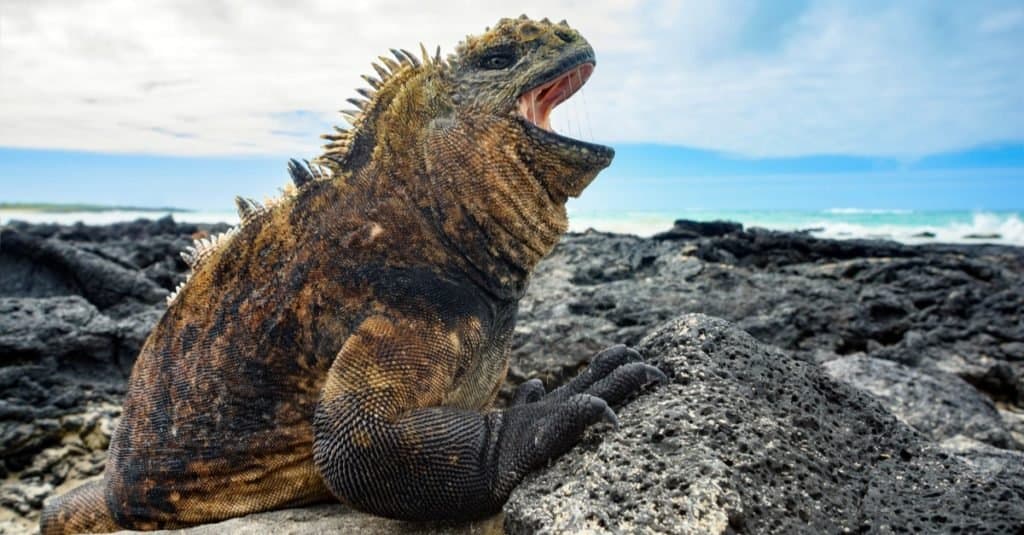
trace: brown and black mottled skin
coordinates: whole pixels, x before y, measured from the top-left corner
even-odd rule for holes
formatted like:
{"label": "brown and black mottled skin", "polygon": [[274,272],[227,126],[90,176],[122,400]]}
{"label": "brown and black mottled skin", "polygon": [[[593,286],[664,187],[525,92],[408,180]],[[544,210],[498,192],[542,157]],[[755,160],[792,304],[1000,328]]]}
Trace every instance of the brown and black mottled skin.
{"label": "brown and black mottled skin", "polygon": [[[465,519],[496,513],[525,473],[570,448],[587,426],[610,415],[608,407],[660,375],[622,346],[601,353],[581,377],[548,395],[535,380],[523,385],[509,409],[487,412],[506,374],[509,340],[529,273],[566,229],[565,199],[578,194],[611,161],[612,149],[574,141],[535,128],[515,114],[517,95],[594,56],[587,42],[566,24],[503,19],[492,31],[464,42],[450,62],[405,63],[383,84],[367,108],[347,150],[319,158],[334,178],[313,181],[247,225],[200,265],[147,340],[133,370],[120,424],[113,437],[103,480],[79,488],[49,504],[42,519],[43,534],[179,527],[335,498],[368,512],[403,519]],[[504,69],[480,67],[494,53],[513,58]]]}

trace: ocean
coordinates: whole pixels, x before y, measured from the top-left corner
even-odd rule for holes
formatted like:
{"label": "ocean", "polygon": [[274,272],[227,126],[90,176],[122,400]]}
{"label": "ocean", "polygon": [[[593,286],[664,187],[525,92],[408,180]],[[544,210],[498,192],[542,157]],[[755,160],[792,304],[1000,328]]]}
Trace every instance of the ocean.
{"label": "ocean", "polygon": [[[1024,246],[1024,212],[1016,211],[1006,212],[882,210],[850,208],[834,208],[814,211],[665,211],[579,212],[570,210],[570,231],[580,232],[590,229],[647,236],[669,229],[675,219],[691,219],[701,221],[722,220],[737,221],[748,227],[759,227],[777,230],[805,230],[818,237],[841,239],[865,238],[893,240],[906,243],[991,243]],[[0,210],[0,224],[13,220],[70,224],[81,221],[87,224],[105,224],[136,219],[162,217],[165,213],[140,211],[51,212],[16,210]],[[196,211],[172,213],[177,221],[210,223],[217,222],[237,223],[238,217],[234,212]]]}

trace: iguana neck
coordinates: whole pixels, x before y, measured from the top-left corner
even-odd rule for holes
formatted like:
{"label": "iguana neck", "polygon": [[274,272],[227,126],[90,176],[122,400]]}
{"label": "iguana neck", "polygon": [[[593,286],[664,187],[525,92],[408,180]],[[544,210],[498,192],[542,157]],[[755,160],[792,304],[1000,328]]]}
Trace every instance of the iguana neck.
{"label": "iguana neck", "polygon": [[434,256],[428,247],[442,247],[450,253],[449,265],[455,264],[481,286],[498,296],[516,299],[524,292],[530,271],[550,252],[568,226],[564,203],[569,196],[576,195],[595,177],[599,169],[581,168],[574,162],[559,160],[565,154],[529,136],[515,118],[475,109],[472,103],[453,104],[446,70],[438,61],[416,68],[407,65],[395,71],[378,90],[344,143],[344,156],[335,162],[328,153],[319,160],[350,176],[345,180],[371,195],[365,199],[371,204],[402,204],[405,211],[423,219],[418,225],[437,238],[401,244],[424,255]]}
{"label": "iguana neck", "polygon": [[425,154],[427,185],[436,204],[434,212],[443,235],[454,250],[461,254],[473,268],[487,277],[493,285],[514,291],[517,297],[524,290],[529,276],[539,261],[550,252],[568,226],[565,208],[566,193],[555,187],[562,177],[549,175],[552,170],[539,167],[535,147],[524,137],[518,123],[498,117],[466,113],[431,124],[426,140]]}
{"label": "iguana neck", "polygon": [[[498,118],[472,118],[455,114],[449,118],[433,121],[422,130],[426,135],[390,136],[382,132],[367,164],[346,181],[365,194],[369,204],[391,206],[383,212],[408,214],[411,219],[393,223],[404,226],[409,239],[396,243],[423,258],[432,257],[437,253],[428,249],[440,247],[447,251],[447,264],[460,271],[493,295],[505,299],[517,299],[525,290],[529,275],[540,260],[549,253],[568,227],[564,202],[569,193],[553,184],[563,184],[562,177],[546,176],[551,166],[522,135],[520,128],[515,122]],[[432,235],[427,239],[412,239],[421,233]]]}

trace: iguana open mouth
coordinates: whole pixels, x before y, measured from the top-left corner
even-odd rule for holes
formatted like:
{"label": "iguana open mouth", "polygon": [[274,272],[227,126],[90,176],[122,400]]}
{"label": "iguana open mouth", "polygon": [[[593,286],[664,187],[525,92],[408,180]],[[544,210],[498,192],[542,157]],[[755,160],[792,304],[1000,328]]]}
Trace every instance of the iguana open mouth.
{"label": "iguana open mouth", "polygon": [[569,98],[584,85],[594,70],[594,62],[585,62],[570,68],[555,78],[523,93],[518,100],[518,111],[529,122],[535,126],[550,132],[554,132],[551,126],[550,119],[551,112],[555,107]]}

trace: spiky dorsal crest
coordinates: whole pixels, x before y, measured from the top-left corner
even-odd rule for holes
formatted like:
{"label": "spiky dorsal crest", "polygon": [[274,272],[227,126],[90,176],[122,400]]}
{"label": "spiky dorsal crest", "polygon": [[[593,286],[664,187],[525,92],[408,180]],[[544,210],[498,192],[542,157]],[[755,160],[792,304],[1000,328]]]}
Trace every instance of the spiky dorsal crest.
{"label": "spiky dorsal crest", "polygon": [[194,240],[193,244],[179,254],[189,268],[185,282],[180,283],[166,299],[169,307],[197,270],[217,251],[234,239],[248,225],[267,214],[290,199],[296,197],[310,184],[316,181],[328,180],[333,176],[330,170],[314,163],[292,159],[288,164],[288,171],[293,183],[288,183],[281,188],[279,196],[266,198],[263,203],[239,196],[235,198],[240,223],[223,232]]}
{"label": "spiky dorsal crest", "polygon": [[394,59],[386,56],[379,57],[379,61],[371,64],[378,76],[366,75],[361,76],[370,87],[355,90],[362,97],[347,99],[356,108],[339,111],[349,124],[349,128],[334,127],[335,132],[321,135],[328,142],[324,147],[324,153],[313,161],[313,163],[330,172],[337,172],[343,169],[349,169],[362,150],[372,149],[372,120],[379,115],[380,109],[388,104],[405,81],[413,74],[429,69],[442,71],[448,68],[448,63],[441,57],[440,46],[433,55],[429,54],[425,47],[420,44],[421,55],[418,59],[413,53],[405,50],[390,49]]}
{"label": "spiky dorsal crest", "polygon": [[297,195],[315,181],[327,180],[344,173],[343,169],[349,162],[353,147],[364,141],[366,124],[379,107],[386,104],[409,75],[426,68],[443,70],[448,68],[448,63],[440,57],[440,46],[432,57],[421,44],[422,57],[418,58],[408,51],[391,49],[394,59],[382,56],[377,63],[372,64],[379,77],[362,76],[371,87],[356,89],[361,98],[347,99],[356,109],[341,111],[351,125],[349,129],[334,127],[336,132],[320,136],[329,141],[323,154],[311,162],[292,159],[288,164],[288,172],[293,182],[282,188],[280,196],[266,199],[263,204],[251,199],[236,196],[235,200],[240,223],[224,232],[196,240],[180,254],[190,269],[185,281],[179,284],[167,298],[168,306],[172,305],[195,273],[217,251],[234,239],[245,227]]}
{"label": "spiky dorsal crest", "polygon": [[[203,238],[197,239],[192,244],[179,254],[191,270],[186,276],[186,280],[178,285],[175,289],[167,298],[168,307],[174,302],[178,295],[190,280],[192,275],[204,261],[208,259],[215,251],[234,238],[241,228],[241,224],[230,228],[226,231]],[[250,203],[258,205],[259,204],[247,199],[238,198],[240,211],[243,202],[247,209],[254,209]]]}

